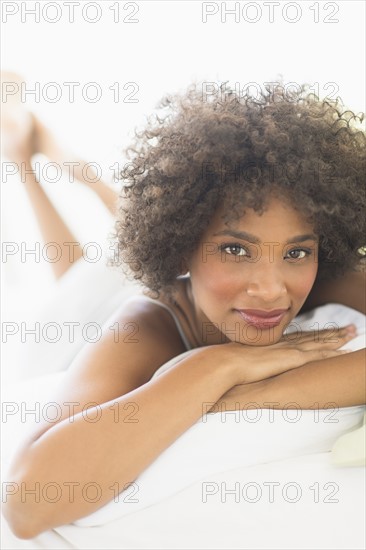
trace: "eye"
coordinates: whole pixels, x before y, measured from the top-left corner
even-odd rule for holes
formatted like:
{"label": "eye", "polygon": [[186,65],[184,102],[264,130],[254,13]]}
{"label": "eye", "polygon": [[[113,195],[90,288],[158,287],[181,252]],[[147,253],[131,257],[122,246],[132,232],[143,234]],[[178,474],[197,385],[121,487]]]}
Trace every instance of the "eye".
{"label": "eye", "polygon": [[293,249],[288,252],[287,255],[290,259],[297,260],[302,259],[310,255],[311,253],[311,251],[307,249]]}
{"label": "eye", "polygon": [[236,256],[247,256],[248,254],[245,248],[239,244],[235,243],[236,244],[224,244],[220,247],[222,252],[223,251],[228,254]]}

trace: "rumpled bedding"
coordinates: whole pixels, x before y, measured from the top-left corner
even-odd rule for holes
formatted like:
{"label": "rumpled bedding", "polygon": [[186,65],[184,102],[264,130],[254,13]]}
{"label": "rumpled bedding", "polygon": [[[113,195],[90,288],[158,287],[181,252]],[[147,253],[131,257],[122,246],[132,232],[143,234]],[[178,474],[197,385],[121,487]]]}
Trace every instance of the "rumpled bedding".
{"label": "rumpled bedding", "polygon": [[[338,468],[331,464],[331,449],[338,437],[361,425],[365,407],[348,407],[315,411],[258,409],[206,414],[161,454],[135,481],[133,486],[120,493],[118,497],[89,516],[42,534],[31,541],[21,541],[7,532],[5,548],[124,548],[128,549],[193,548],[289,549],[316,550],[360,549],[365,547],[364,521],[365,507],[365,468]],[[320,330],[326,323],[335,322],[340,326],[353,322],[357,325],[359,335],[344,347],[355,350],[365,346],[365,317],[358,312],[337,304],[329,304],[296,318],[296,324],[305,330],[318,322]],[[55,373],[41,378],[31,388],[18,386],[7,394],[8,400],[47,402],[52,394],[52,387],[64,373]],[[3,447],[6,461],[10,459],[15,442],[27,428],[14,416],[5,425],[3,432]],[[174,364],[174,360],[157,371],[156,377]]]}

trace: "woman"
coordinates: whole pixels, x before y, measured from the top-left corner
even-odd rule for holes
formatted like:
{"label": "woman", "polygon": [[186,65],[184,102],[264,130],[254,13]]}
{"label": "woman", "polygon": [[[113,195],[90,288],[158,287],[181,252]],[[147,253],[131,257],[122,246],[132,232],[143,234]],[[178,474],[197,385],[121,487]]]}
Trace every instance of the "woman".
{"label": "woman", "polygon": [[[338,349],[355,336],[355,326],[287,336],[285,331],[297,314],[307,308],[334,300],[359,310],[362,301],[363,275],[360,270],[364,233],[364,195],[362,186],[365,137],[347,113],[343,114],[339,107],[304,94],[289,97],[280,88],[262,96],[261,101],[228,93],[224,100],[213,97],[204,100],[195,86],[184,95],[166,98],[162,117],[150,122],[131,149],[132,161],[123,171],[124,184],[116,227],[117,251],[114,264],[124,264],[148,291],[125,302],[109,323],[102,338],[97,345],[86,346],[71,365],[63,386],[52,399],[62,407],[63,415],[55,425],[41,425],[18,453],[8,477],[20,486],[42,488],[51,481],[73,490],[63,491],[57,502],[22,497],[20,491],[9,498],[3,510],[16,535],[27,539],[47,529],[82,518],[113,498],[116,485],[121,489],[135,479],[164,450],[203,415],[203,403],[230,404],[240,401],[242,408],[254,401],[264,408],[267,401],[277,401],[279,409],[290,400],[302,408],[325,407],[329,400],[343,407],[365,403],[363,352],[346,353]],[[100,484],[102,497],[93,503],[83,498],[82,488],[91,481]],[[159,367],[177,358],[161,376],[152,378]],[[85,421],[85,410],[99,418],[96,422]],[[132,405],[135,419],[130,421]]]}

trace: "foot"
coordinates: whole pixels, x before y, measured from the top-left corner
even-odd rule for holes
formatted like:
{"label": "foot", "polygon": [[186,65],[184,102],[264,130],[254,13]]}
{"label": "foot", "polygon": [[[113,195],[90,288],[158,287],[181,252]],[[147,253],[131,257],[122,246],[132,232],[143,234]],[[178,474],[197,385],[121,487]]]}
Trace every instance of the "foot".
{"label": "foot", "polygon": [[36,146],[34,116],[26,109],[25,104],[21,102],[20,89],[23,81],[20,76],[12,73],[2,72],[1,77],[3,85],[8,83],[8,92],[7,96],[1,98],[2,107],[1,130],[2,154],[8,159],[13,162],[19,163],[29,160],[36,151]]}

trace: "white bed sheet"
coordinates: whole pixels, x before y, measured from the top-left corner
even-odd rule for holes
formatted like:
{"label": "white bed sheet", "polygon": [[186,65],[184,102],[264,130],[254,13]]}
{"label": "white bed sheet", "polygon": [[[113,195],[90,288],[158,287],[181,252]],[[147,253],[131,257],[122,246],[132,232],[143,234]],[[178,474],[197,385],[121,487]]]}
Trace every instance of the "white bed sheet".
{"label": "white bed sheet", "polygon": [[[336,435],[357,425],[363,414],[363,407],[354,407],[341,410],[342,425],[329,424],[328,439],[317,439],[315,446],[300,447],[301,440],[297,439],[296,456],[284,456],[283,452],[275,454],[275,439],[267,449],[272,447],[272,454],[236,467],[235,462],[225,460],[224,469],[220,458],[221,471],[197,470],[193,461],[184,472],[174,494],[169,494],[152,485],[160,479],[154,477],[166,460],[170,461],[170,476],[184,466],[184,462],[174,463],[178,456],[170,453],[194,434],[195,425],[177,440],[177,446],[170,446],[149,468],[150,490],[159,491],[133,511],[120,513],[102,518],[102,525],[96,526],[94,513],[75,524],[58,527],[26,542],[14,537],[5,524],[2,535],[2,547],[6,549],[24,548],[97,549],[105,548],[148,549],[179,548],[242,549],[347,550],[365,548],[365,492],[365,468],[337,468],[331,464],[329,449]],[[36,402],[47,403],[52,392],[52,386],[57,386],[64,372],[47,375],[10,387],[3,394],[9,402],[26,402],[29,407]],[[21,422],[18,414],[6,418],[2,429],[3,467],[4,472],[19,442],[30,426]],[[365,318],[356,312],[341,310],[338,305],[338,316],[334,317],[340,325],[355,321],[361,331]],[[239,484],[239,502],[235,502],[235,494],[228,495],[226,502],[222,502],[223,492],[222,482],[230,490]],[[269,486],[272,482],[276,484],[273,503],[269,499]],[[258,502],[251,502],[254,490],[262,490]],[[300,491],[301,495],[297,502],[290,502],[294,490]],[[202,501],[203,489],[215,492],[207,495],[207,502]],[[289,482],[287,499],[283,495],[282,491]],[[287,423],[285,429],[292,430],[295,424]],[[265,433],[257,423],[258,430],[265,438]],[[241,492],[246,488],[251,490],[246,495]],[[328,308],[327,319],[332,312]],[[211,431],[211,437],[215,437],[215,432]],[[211,446],[211,454],[216,447]],[[142,476],[136,481],[141,483]]]}
{"label": "white bed sheet", "polygon": [[[365,468],[335,468],[330,463],[330,453],[318,453],[267,464],[239,468],[205,478],[176,494],[156,504],[98,527],[82,527],[71,524],[47,532],[29,541],[21,541],[9,533],[5,534],[2,547],[8,549],[81,549],[85,550],[114,549],[195,549],[292,550],[360,550],[365,548],[365,531],[364,527],[365,507],[364,487],[365,481]],[[222,502],[224,493],[220,490],[222,483],[229,490],[239,484],[239,499],[233,494],[227,494],[226,502]],[[202,498],[203,487],[215,487],[214,483],[219,489],[218,493],[208,496],[205,503]],[[270,498],[269,483],[274,487],[272,502]],[[297,502],[290,501],[298,498]]]}

